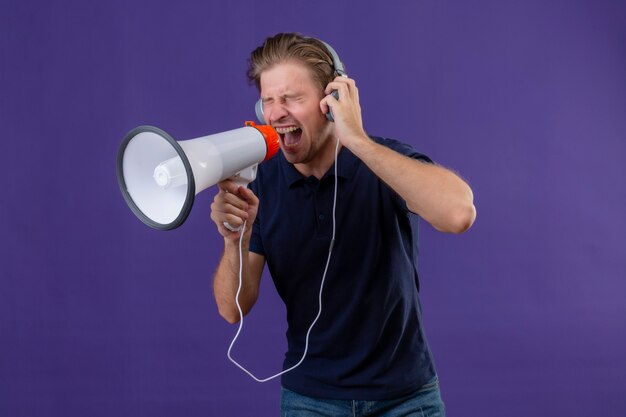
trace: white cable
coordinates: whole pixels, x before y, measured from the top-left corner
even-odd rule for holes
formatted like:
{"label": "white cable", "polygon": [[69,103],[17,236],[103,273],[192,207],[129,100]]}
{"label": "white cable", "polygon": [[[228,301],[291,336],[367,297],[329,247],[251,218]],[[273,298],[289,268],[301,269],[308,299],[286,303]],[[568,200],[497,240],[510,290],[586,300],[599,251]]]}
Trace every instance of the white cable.
{"label": "white cable", "polygon": [[231,357],[231,351],[243,327],[243,313],[239,301],[239,297],[242,287],[242,270],[243,266],[242,259],[242,240],[246,227],[247,221],[244,221],[241,231],[239,243],[239,258],[240,262],[239,269],[239,282],[238,289],[236,294],[235,301],[240,317],[239,327],[231,343],[227,352],[228,359],[257,382],[266,382],[293,370],[299,366],[304,360],[308,351],[309,340],[309,336],[312,330],[322,313],[322,296],[324,284],[330,261],[335,239],[336,227],[336,221],[335,216],[337,197],[337,162],[339,146],[339,140],[336,139],[334,174],[335,174],[334,183],[333,209],[332,214],[332,236],[327,260],[322,278],[318,297],[319,307],[318,313],[309,328],[306,335],[305,342],[305,348],[301,358],[295,365],[272,376],[263,379],[259,379],[235,360]]}

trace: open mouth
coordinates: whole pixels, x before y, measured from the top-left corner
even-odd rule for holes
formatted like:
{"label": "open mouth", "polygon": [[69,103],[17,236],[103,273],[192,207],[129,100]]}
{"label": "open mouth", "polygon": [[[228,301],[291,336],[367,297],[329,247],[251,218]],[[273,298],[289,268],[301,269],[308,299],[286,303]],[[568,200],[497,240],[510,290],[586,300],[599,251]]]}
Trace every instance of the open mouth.
{"label": "open mouth", "polygon": [[280,127],[275,127],[276,131],[279,135],[280,140],[286,149],[289,150],[297,146],[301,139],[302,131],[300,127],[294,125],[290,126]]}

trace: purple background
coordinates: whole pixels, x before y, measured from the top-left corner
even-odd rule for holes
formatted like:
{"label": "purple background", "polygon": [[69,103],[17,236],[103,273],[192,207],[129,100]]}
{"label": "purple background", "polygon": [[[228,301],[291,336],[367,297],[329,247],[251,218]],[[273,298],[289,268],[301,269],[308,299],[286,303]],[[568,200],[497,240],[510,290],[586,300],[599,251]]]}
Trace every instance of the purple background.
{"label": "purple background", "polygon": [[[0,416],[277,416],[280,383],[257,384],[227,361],[225,352],[236,329],[219,319],[211,294],[211,277],[223,246],[208,215],[214,189],[201,193],[187,223],[173,232],[156,232],[132,216],[118,189],[114,172],[116,151],[125,134],[140,123],[159,126],[180,140],[236,128],[252,116],[257,93],[245,80],[246,56],[267,36],[280,31],[297,31],[322,38],[334,46],[359,85],[365,126],[370,133],[400,138],[467,178],[474,189],[479,218],[470,232],[460,236],[443,235],[422,224],[420,269],[426,328],[439,372],[449,416],[626,416],[626,186],[626,7],[622,1],[344,1],[195,1],[176,6],[170,1],[107,2],[4,0],[0,6],[0,126],[2,130],[2,169],[0,263]],[[266,276],[259,301],[233,354],[261,377],[279,371],[284,350],[285,312]]]}

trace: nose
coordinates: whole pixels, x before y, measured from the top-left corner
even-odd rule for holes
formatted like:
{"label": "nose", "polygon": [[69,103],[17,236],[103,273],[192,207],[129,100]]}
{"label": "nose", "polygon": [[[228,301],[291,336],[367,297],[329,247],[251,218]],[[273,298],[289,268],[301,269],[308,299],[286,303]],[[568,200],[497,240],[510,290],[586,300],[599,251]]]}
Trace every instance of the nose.
{"label": "nose", "polygon": [[273,103],[270,105],[266,105],[264,111],[267,120],[269,124],[272,124],[287,116],[288,112],[284,105],[281,103]]}

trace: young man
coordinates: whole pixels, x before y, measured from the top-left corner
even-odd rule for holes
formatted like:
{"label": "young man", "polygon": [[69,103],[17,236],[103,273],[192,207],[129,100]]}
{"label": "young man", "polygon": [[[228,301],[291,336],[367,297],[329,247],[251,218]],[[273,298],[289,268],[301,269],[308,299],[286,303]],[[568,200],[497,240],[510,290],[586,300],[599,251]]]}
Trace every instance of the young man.
{"label": "young man", "polygon": [[[471,188],[454,173],[432,163],[428,157],[395,140],[367,136],[362,124],[358,90],[353,79],[336,76],[336,59],[321,41],[296,34],[277,34],[252,53],[248,75],[259,87],[265,121],[278,131],[282,153],[260,165],[257,179],[248,190],[228,181],[221,182],[210,214],[224,240],[224,253],[214,277],[214,293],[219,312],[230,324],[240,320],[234,297],[238,286],[240,233],[224,228],[224,221],[236,227],[248,221],[243,238],[243,286],[239,300],[245,315],[257,300],[260,277],[266,261],[276,287],[287,308],[288,348],[284,365],[287,369],[299,361],[304,351],[306,334],[318,311],[318,294],[332,236],[333,196],[337,180],[336,235],[323,293],[323,312],[311,333],[306,359],[298,367],[282,376],[282,400],[283,416],[338,415],[440,415],[444,413],[434,366],[422,330],[418,294],[416,222],[418,215],[442,232],[462,233],[472,225],[476,215]],[[337,140],[339,144],[336,179],[334,167]],[[326,118],[330,108],[335,122]],[[338,100],[330,93],[337,90]]]}

